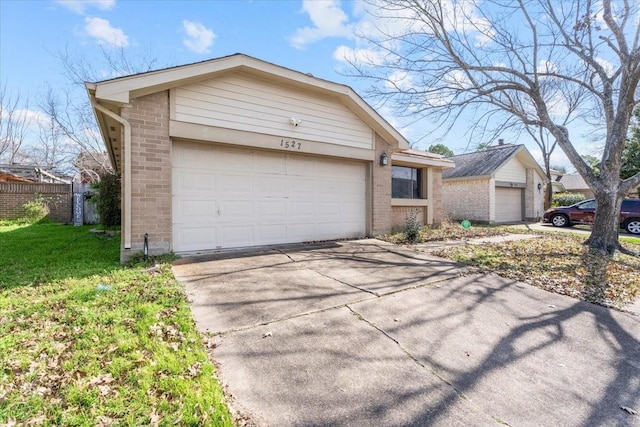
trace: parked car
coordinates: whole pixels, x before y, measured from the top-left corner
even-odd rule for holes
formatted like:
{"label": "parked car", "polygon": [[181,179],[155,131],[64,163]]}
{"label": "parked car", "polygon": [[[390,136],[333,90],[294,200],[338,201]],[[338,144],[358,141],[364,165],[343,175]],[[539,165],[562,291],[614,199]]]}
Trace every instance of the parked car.
{"label": "parked car", "polygon": [[[569,227],[575,224],[589,224],[593,223],[596,209],[596,203],[595,199],[589,199],[569,206],[552,208],[545,212],[543,218],[543,222],[550,223],[554,226],[559,227]],[[624,229],[631,234],[640,234],[640,199],[624,199],[621,206],[620,219],[620,228]]]}

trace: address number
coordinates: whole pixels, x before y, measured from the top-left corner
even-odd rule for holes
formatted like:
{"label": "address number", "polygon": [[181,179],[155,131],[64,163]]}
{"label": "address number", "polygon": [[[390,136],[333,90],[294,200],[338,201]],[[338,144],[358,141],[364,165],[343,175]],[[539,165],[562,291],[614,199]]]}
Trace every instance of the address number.
{"label": "address number", "polygon": [[281,141],[280,145],[282,148],[294,150],[300,150],[302,145],[302,143],[294,140],[289,140],[281,139]]}

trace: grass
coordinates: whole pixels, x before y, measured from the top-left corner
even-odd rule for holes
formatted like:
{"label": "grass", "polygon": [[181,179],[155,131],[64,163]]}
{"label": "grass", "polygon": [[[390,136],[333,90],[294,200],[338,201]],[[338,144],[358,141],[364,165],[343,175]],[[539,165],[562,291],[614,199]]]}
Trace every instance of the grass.
{"label": "grass", "polygon": [[196,331],[184,291],[174,278],[169,264],[163,263],[152,269],[144,265],[124,267],[118,263],[119,238],[89,233],[88,228],[45,224],[22,226],[4,224],[0,229],[0,425],[24,424],[89,426],[130,425],[231,426],[232,422],[207,352],[207,346]]}
{"label": "grass", "polygon": [[[539,237],[525,240],[477,245],[468,244],[433,250],[433,254],[477,267],[505,277],[531,284],[546,290],[620,309],[640,297],[640,257],[621,254],[606,256],[591,253],[588,247],[583,244],[585,236],[572,233],[539,232]],[[422,229],[423,241],[444,240],[462,240],[499,235],[531,233],[531,231],[509,227],[473,227],[467,230],[455,224],[443,223],[442,227],[434,228],[425,227]],[[640,254],[640,239],[632,236],[621,236],[620,241],[628,249]],[[402,242],[402,236],[398,236],[391,239]]]}

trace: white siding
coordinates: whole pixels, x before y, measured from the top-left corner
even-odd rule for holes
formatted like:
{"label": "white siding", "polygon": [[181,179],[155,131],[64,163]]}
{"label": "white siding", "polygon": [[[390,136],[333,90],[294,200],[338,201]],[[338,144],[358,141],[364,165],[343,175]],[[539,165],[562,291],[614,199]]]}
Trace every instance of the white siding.
{"label": "white siding", "polygon": [[495,180],[499,182],[505,182],[526,183],[526,169],[520,161],[515,158],[510,159],[504,166],[497,171],[495,176]]}
{"label": "white siding", "polygon": [[[373,131],[348,108],[336,100],[318,95],[311,94],[241,73],[236,73],[203,82],[187,85],[176,89],[172,100],[174,111],[173,119],[185,122],[278,136],[324,142],[351,147],[369,149],[373,149]],[[289,125],[289,118],[295,118],[303,121],[297,128]]]}

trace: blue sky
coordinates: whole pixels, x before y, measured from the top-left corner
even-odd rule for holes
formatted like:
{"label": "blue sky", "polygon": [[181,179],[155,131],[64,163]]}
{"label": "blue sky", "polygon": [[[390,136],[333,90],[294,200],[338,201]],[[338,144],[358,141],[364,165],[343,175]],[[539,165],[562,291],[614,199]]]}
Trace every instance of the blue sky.
{"label": "blue sky", "polygon": [[[34,99],[47,83],[55,87],[69,85],[62,72],[60,52],[67,50],[74,57],[101,58],[101,48],[108,52],[124,51],[128,58],[149,57],[157,59],[157,68],[195,62],[240,52],[280,65],[351,86],[361,95],[369,83],[338,73],[346,64],[341,59],[343,53],[358,46],[353,32],[367,23],[367,16],[360,2],[331,0],[235,0],[199,1],[87,0],[0,0],[0,82],[13,92]],[[419,141],[416,148],[424,149],[432,143],[443,142],[458,153],[463,152],[469,144],[460,133],[452,133],[443,141],[420,138],[429,132],[429,123],[405,125],[386,109],[380,107],[379,112],[412,142]],[[568,164],[559,150],[552,164]],[[536,158],[536,145],[527,144]],[[114,76],[105,71],[102,76],[106,79]]]}

